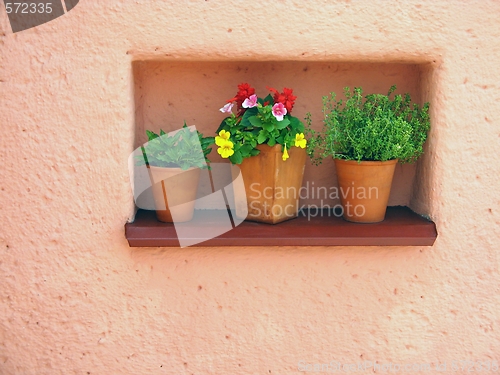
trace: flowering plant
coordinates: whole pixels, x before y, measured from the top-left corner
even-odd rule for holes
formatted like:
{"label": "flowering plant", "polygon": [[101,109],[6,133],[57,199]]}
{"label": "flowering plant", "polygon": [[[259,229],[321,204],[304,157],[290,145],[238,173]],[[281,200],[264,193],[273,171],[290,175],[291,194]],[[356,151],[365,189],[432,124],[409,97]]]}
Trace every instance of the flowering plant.
{"label": "flowering plant", "polygon": [[[260,153],[257,145],[266,144],[272,147],[278,144],[282,145],[282,158],[285,162],[289,157],[287,149],[294,147],[306,148],[307,141],[304,135],[304,124],[297,118],[290,115],[296,99],[292,89],[284,88],[282,94],[273,88],[268,88],[273,95],[269,94],[264,98],[258,98],[254,89],[247,83],[243,83],[238,86],[238,91],[235,97],[230,99],[219,111],[231,115],[224,119],[217,130],[218,135],[215,139],[219,154],[224,158],[228,158],[233,164],[241,164],[244,158],[254,156]],[[231,111],[236,104],[236,115]]]}

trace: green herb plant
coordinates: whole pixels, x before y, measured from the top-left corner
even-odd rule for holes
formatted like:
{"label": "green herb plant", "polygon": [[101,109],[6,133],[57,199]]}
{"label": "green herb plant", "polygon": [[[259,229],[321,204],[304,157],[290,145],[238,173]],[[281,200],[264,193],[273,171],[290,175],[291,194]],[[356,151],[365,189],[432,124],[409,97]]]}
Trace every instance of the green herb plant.
{"label": "green herb plant", "polygon": [[378,94],[372,94],[363,96],[361,87],[356,87],[351,91],[348,86],[344,90],[346,100],[337,100],[335,92],[323,98],[323,110],[324,118],[322,131],[314,131],[311,127],[311,114],[306,115],[307,128],[306,132],[311,138],[309,142],[308,152],[314,164],[320,164],[324,158],[331,157],[340,159],[362,161],[383,161],[398,159],[400,163],[412,163],[423,153],[423,146],[430,128],[429,103],[425,103],[422,107],[412,102],[409,94],[391,96],[396,89],[395,85],[390,88],[388,95]]}
{"label": "green herb plant", "polygon": [[205,137],[198,131],[191,131],[185,123],[183,128],[174,134],[169,136],[162,130],[157,134],[149,130],[145,130],[148,137],[148,143],[141,147],[142,151],[142,155],[136,156],[137,165],[144,165],[171,168],[180,168],[184,170],[191,168],[204,168],[209,167],[210,160],[208,159],[208,155],[211,151],[211,147],[214,143],[214,137]]}

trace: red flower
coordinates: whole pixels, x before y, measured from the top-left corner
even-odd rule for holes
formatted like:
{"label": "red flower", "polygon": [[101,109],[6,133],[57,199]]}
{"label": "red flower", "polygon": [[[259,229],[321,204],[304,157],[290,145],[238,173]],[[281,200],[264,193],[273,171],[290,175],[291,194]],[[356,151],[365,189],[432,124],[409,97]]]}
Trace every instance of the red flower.
{"label": "red flower", "polygon": [[255,89],[251,87],[248,83],[243,83],[238,85],[238,92],[235,97],[234,97],[226,102],[236,102],[238,110],[242,108],[242,103],[243,103],[245,99],[249,98],[251,95],[255,94]]}
{"label": "red flower", "polygon": [[290,114],[295,102],[295,100],[297,97],[293,95],[293,89],[285,88],[283,89],[283,93],[279,93],[276,89],[268,87],[269,90],[274,94],[273,98],[275,103],[282,103],[285,107],[287,109],[287,113]]}

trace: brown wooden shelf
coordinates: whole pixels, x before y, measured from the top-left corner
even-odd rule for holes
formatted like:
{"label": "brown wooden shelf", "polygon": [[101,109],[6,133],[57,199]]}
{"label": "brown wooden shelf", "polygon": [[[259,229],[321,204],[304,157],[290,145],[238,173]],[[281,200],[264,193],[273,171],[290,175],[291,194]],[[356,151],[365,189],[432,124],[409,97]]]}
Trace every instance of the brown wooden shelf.
{"label": "brown wooden shelf", "polygon": [[[294,219],[274,225],[245,221],[231,230],[215,238],[193,245],[202,247],[241,246],[432,246],[437,236],[437,231],[434,222],[430,221],[415,213],[408,208],[399,207],[388,207],[385,220],[381,223],[369,224],[358,224],[348,222],[325,211],[315,217],[308,218],[307,213]],[[138,210],[134,222],[125,224],[125,235],[131,247],[179,247],[179,241],[173,224],[158,222],[154,211]],[[205,216],[208,224],[214,213],[209,210],[197,213]]]}

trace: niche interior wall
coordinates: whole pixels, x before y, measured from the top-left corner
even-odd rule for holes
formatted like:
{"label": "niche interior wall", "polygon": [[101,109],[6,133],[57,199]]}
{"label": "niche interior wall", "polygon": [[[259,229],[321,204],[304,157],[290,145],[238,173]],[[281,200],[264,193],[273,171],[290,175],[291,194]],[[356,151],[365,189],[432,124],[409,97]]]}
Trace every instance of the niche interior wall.
{"label": "niche interior wall", "polygon": [[[344,87],[362,87],[365,94],[376,93],[387,93],[391,85],[397,85],[397,94],[409,93],[414,101],[420,104],[430,99],[426,78],[432,71],[431,64],[421,63],[307,61],[201,61],[149,60],[133,60],[135,119],[134,149],[147,141],[145,129],[158,132],[160,128],[167,132],[180,128],[183,124],[194,125],[205,135],[215,135],[215,131],[225,116],[219,110],[236,92],[238,83],[247,82],[255,88],[258,96],[268,95],[268,86],[280,90],[285,87],[292,88],[297,98],[292,114],[305,121],[306,113],[311,112],[313,129],[319,129],[323,126],[322,97],[334,92],[342,99]],[[415,189],[426,189],[426,185],[416,179],[429,180],[416,170],[432,171],[424,166],[420,167],[419,162],[412,164],[397,164],[389,205],[412,206],[422,214],[429,215],[429,208],[424,194],[418,193]],[[337,186],[335,168],[332,160],[326,160],[319,167],[307,162],[303,186],[312,192],[317,191],[314,187],[324,187]],[[300,204],[333,205],[338,203],[338,199],[332,199],[326,194],[315,196],[310,192]],[[209,159],[215,162],[224,162],[217,153],[214,147]],[[423,163],[431,163],[428,157]]]}

